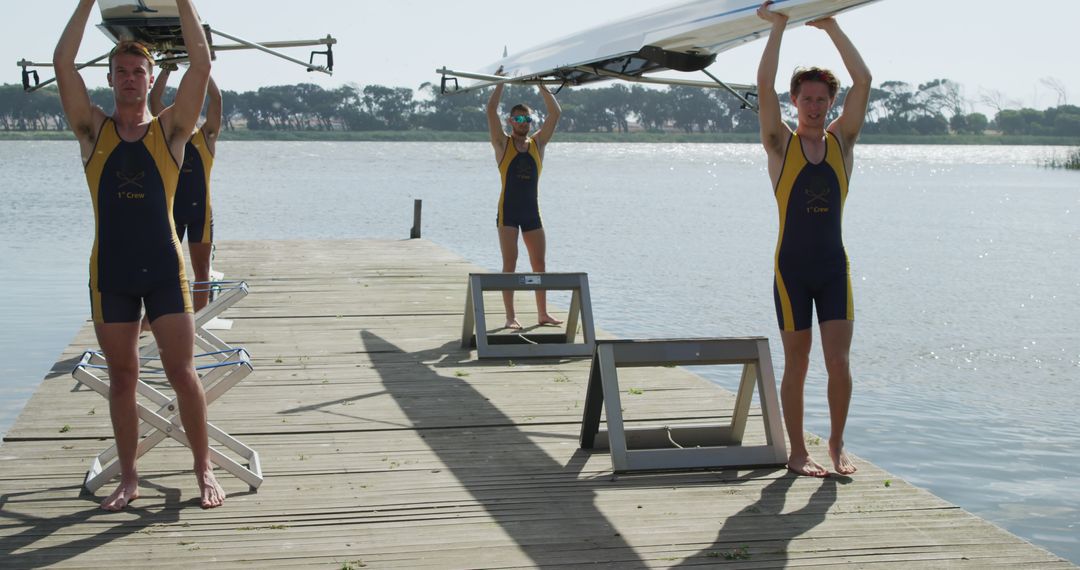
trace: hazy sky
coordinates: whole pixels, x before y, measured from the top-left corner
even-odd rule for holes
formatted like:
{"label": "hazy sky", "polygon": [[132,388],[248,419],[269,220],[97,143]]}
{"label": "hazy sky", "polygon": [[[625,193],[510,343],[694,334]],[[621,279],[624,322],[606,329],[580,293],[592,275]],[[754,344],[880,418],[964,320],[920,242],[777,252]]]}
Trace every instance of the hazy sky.
{"label": "hazy sky", "polygon": [[[215,76],[223,89],[252,90],[264,85],[311,82],[330,88],[346,83],[417,87],[425,81],[436,81],[435,67],[474,69],[500,58],[504,44],[511,53],[628,15],[672,3],[664,0],[560,0],[509,4],[492,0],[305,0],[298,2],[259,0],[201,0],[196,3],[206,23],[238,37],[259,41],[324,37],[330,33],[337,39],[335,76],[327,77],[260,54],[240,52],[221,53],[215,65]],[[884,0],[842,15],[838,19],[873,71],[875,85],[890,79],[915,84],[937,78],[949,78],[963,85],[965,96],[976,101],[985,92],[1002,92],[1015,104],[1040,108],[1058,104],[1059,95],[1041,82],[1050,77],[1066,87],[1068,102],[1080,105],[1080,69],[1076,28],[1080,20],[1080,3],[1076,0],[1045,0],[1036,4],[988,0],[969,2],[957,0]],[[77,1],[73,0],[6,1],[5,33],[0,36],[0,58],[9,66],[0,83],[19,83],[18,59],[50,61],[55,43]],[[780,83],[795,65],[815,64],[844,69],[825,33],[804,26],[786,33],[781,60]],[[763,42],[758,41],[721,54],[710,70],[722,79],[738,83],[752,83]],[[111,44],[100,31],[88,28],[80,56],[87,59],[105,53]],[[84,71],[88,86],[104,86],[104,69]],[[308,51],[302,47],[289,53],[306,60]],[[91,24],[101,21],[95,10]],[[528,5],[528,10],[510,8]]]}

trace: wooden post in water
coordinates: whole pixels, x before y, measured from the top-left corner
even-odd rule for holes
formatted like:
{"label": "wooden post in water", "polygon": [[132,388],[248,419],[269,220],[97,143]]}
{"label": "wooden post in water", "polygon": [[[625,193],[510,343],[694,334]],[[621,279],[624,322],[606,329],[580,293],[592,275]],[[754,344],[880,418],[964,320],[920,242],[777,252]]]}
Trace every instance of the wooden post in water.
{"label": "wooden post in water", "polygon": [[414,199],[414,218],[413,225],[410,232],[410,239],[417,239],[421,238],[421,223],[422,201],[421,199]]}

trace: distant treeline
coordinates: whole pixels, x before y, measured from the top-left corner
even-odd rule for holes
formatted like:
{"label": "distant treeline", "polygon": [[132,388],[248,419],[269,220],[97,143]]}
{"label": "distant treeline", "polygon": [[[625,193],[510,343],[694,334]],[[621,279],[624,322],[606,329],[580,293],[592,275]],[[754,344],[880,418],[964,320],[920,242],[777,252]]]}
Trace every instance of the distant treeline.
{"label": "distant treeline", "polygon": [[[245,92],[223,91],[225,130],[244,128],[254,131],[391,131],[424,130],[471,132],[486,131],[485,106],[490,92],[473,92],[443,97],[437,85],[426,83],[415,91],[409,88],[348,84],[331,90],[312,84],[278,85]],[[756,133],[758,128],[757,116],[726,91],[679,86],[656,89],[617,83],[601,88],[563,89],[557,96],[564,111],[559,130],[574,132],[627,132],[634,129],[656,132],[713,133]],[[972,106],[956,82],[941,79],[918,85],[888,80],[872,90],[864,133],[902,135],[978,135],[990,130],[1009,135],[1080,136],[1080,106],[1064,105],[1044,110],[1003,108],[996,100],[984,98],[983,103],[998,107],[994,117],[969,112]],[[0,131],[65,130],[66,126],[56,89],[46,88],[31,94],[24,93],[19,84],[0,85]],[[503,98],[504,104],[524,102],[542,114],[544,107],[535,87],[509,86]],[[108,111],[112,108],[112,91],[98,87],[90,92],[93,101]],[[846,90],[841,91],[832,112],[834,116],[840,112]],[[171,100],[176,90],[169,88],[165,100]],[[793,120],[793,109],[788,105],[784,111]],[[786,93],[781,95],[781,102],[789,101]]]}

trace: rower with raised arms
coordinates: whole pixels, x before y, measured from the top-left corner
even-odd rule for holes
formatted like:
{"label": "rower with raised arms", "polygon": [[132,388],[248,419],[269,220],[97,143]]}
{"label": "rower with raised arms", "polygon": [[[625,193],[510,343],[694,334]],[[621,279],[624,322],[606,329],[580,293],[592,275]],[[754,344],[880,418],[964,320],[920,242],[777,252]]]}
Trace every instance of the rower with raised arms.
{"label": "rower with raised arms", "polygon": [[[505,133],[497,110],[505,85],[499,84],[494,89],[486,108],[491,141],[502,182],[496,221],[503,264],[502,272],[515,272],[518,255],[518,238],[519,232],[527,249],[532,270],[537,273],[546,271],[546,238],[541,218],[538,200],[538,185],[546,147],[554,133],[561,114],[561,108],[554,96],[545,86],[539,85],[539,91],[545,102],[547,115],[541,127],[531,136],[535,119],[532,110],[525,104],[513,105],[506,120],[511,134]],[[546,291],[536,290],[538,325],[558,325],[563,322],[547,313]],[[522,329],[516,317],[512,291],[503,291],[503,297],[506,314],[505,329]]]}
{"label": "rower with raised arms", "polygon": [[191,0],[176,0],[185,48],[191,65],[180,82],[174,104],[154,117],[147,106],[147,95],[153,83],[154,59],[143,44],[121,40],[110,53],[108,81],[113,91],[115,108],[111,116],[93,103],[74,62],[95,0],[80,0],[57,45],[53,58],[62,105],[68,122],[78,141],[95,215],[95,239],[91,255],[89,288],[95,333],[107,361],[110,385],[110,414],[121,467],[121,485],[100,503],[103,510],[120,511],[140,496],[135,454],[139,440],[136,389],[140,367],[138,344],[141,311],[144,305],[168,379],[178,398],[183,429],[192,450],[201,506],[208,509],[222,505],[226,495],[214,476],[209,454],[205,395],[193,365],[194,327],[191,298],[181,251],[172,220],[172,208],[186,145],[195,127],[204,100],[211,67],[210,48]]}
{"label": "rower with raised arms", "polygon": [[807,24],[826,32],[837,49],[853,82],[838,118],[827,125],[825,121],[835,101],[840,84],[831,71],[815,67],[795,70],[790,86],[791,102],[797,110],[797,125],[794,131],[783,121],[775,87],[780,47],[788,16],[770,9],[771,1],[764,2],[756,13],[772,26],[757,73],[761,140],[768,157],[768,170],[779,212],[779,234],[775,257],[774,300],[784,351],[785,363],[781,389],[783,415],[791,447],[787,467],[798,474],[823,477],[830,473],[808,453],[803,431],[804,389],[812,340],[812,311],[816,308],[828,378],[828,397],[831,425],[828,450],[835,472],[844,476],[856,472],[856,467],[845,451],[843,437],[852,391],[849,357],[853,332],[854,310],[849,264],[841,233],[842,214],[852,170],[854,146],[864,121],[870,92],[871,73],[851,41],[832,17],[812,21]]}
{"label": "rower with raised arms", "polygon": [[[211,259],[213,248],[213,219],[211,199],[211,173],[216,155],[216,143],[222,126],[222,95],[214,79],[210,76],[207,89],[208,102],[205,120],[187,142],[173,208],[173,219],[178,239],[182,242],[187,235],[193,275],[197,284],[193,292],[194,311],[198,312],[209,303],[209,287],[197,283],[207,283],[210,279]],[[176,69],[176,64],[165,64],[162,68],[149,95],[149,106],[152,113],[158,116],[166,107],[164,100],[165,88],[172,71]]]}

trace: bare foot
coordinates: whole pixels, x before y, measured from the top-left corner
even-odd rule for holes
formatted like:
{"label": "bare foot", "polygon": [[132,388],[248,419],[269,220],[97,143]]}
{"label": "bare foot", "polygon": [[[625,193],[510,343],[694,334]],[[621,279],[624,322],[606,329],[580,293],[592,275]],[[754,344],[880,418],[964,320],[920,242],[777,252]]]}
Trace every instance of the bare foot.
{"label": "bare foot", "polygon": [[508,318],[505,323],[503,328],[507,329],[516,330],[521,330],[523,327],[516,318]]}
{"label": "bare foot", "polygon": [[563,321],[555,318],[548,314],[544,314],[544,315],[540,317],[538,322],[542,326],[553,325],[551,326],[562,325]]}
{"label": "bare foot", "polygon": [[123,510],[128,505],[139,497],[137,480],[129,483],[122,482],[112,494],[100,503],[100,508],[107,511],[116,512]]}
{"label": "bare foot", "polygon": [[856,472],[857,469],[853,462],[844,450],[842,444],[835,447],[830,443],[829,454],[836,472],[842,475],[849,475]]}
{"label": "bare foot", "polygon": [[808,455],[800,457],[790,456],[787,464],[787,468],[794,473],[805,476],[816,477],[827,477],[829,474],[828,470],[816,462]]}
{"label": "bare foot", "polygon": [[203,509],[208,509],[217,507],[223,504],[226,494],[213,475],[212,468],[207,468],[200,474],[197,469],[196,475],[201,494],[201,505]]}

